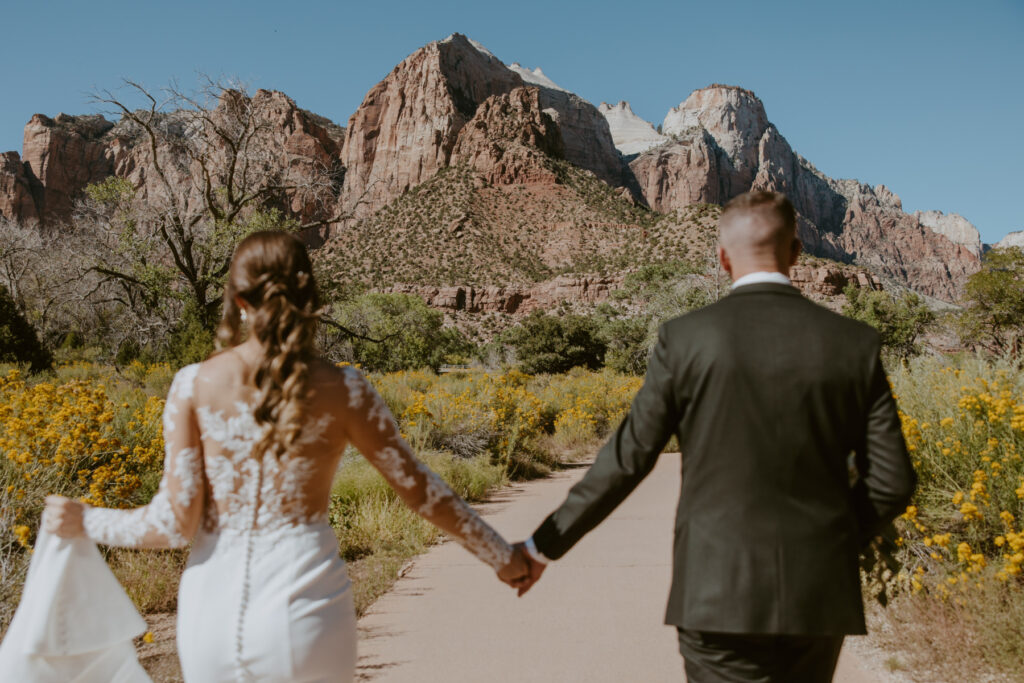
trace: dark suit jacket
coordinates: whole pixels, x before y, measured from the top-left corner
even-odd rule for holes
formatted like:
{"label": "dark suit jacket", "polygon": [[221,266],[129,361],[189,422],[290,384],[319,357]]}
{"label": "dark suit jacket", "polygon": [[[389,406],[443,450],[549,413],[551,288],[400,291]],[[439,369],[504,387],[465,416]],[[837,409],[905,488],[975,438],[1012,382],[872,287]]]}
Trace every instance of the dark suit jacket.
{"label": "dark suit jacket", "polygon": [[[879,356],[880,340],[873,328],[831,312],[802,297],[796,288],[777,284],[753,284],[738,288],[720,302],[665,323],[661,328],[644,383],[626,417],[583,479],[573,487],[564,503],[542,523],[533,537],[539,551],[555,560],[613,511],[650,471],[671,435],[677,434],[682,453],[682,486],[675,528],[674,571],[665,623],[692,630],[734,633],[843,635],[865,632],[857,555],[882,526],[904,510],[916,483],[896,408]],[[848,460],[853,453],[859,478],[852,487]]]}

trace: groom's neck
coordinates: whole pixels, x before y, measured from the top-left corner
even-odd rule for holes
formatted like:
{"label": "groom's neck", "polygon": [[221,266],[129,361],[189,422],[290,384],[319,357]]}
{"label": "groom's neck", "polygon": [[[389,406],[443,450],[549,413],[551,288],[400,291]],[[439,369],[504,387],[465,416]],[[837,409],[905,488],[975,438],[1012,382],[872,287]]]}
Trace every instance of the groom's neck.
{"label": "groom's neck", "polygon": [[730,277],[734,282],[747,275],[762,272],[777,272],[789,277],[789,266],[781,266],[776,263],[751,263],[739,266],[735,265],[731,268]]}

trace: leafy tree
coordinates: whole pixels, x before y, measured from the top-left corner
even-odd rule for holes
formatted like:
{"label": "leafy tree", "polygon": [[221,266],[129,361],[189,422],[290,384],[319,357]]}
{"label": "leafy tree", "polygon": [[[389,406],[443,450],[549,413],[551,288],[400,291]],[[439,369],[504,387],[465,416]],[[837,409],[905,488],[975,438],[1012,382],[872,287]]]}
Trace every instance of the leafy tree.
{"label": "leafy tree", "polygon": [[40,342],[34,329],[25,318],[4,286],[0,284],[0,362],[29,363],[31,371],[40,371],[51,367],[53,360],[51,354]]}
{"label": "leafy tree", "polygon": [[411,369],[428,368],[437,371],[443,363],[468,353],[471,346],[457,329],[444,327],[444,319],[441,312],[431,309],[418,297],[404,294],[366,293],[342,305],[336,320],[345,328],[341,341],[342,351],[330,354],[355,362],[372,371],[390,372]]}
{"label": "leafy tree", "polygon": [[919,296],[911,292],[907,292],[898,297],[884,291],[861,289],[850,283],[844,290],[847,301],[842,311],[844,315],[871,325],[879,332],[883,348],[901,360],[918,354],[920,350],[916,340],[935,319],[935,315]]}
{"label": "leafy tree", "polygon": [[523,319],[519,325],[509,329],[502,336],[502,342],[515,349],[518,362],[523,371],[530,374],[545,373],[561,373],[579,365],[594,369],[601,367],[608,345],[601,336],[598,323],[594,318],[577,315],[550,315],[536,310]]}
{"label": "leafy tree", "polygon": [[1019,358],[1024,337],[1024,249],[1017,247],[992,249],[984,257],[981,270],[968,279],[963,300],[964,308],[958,320],[961,338],[969,342],[977,343],[994,351],[1007,353]]}

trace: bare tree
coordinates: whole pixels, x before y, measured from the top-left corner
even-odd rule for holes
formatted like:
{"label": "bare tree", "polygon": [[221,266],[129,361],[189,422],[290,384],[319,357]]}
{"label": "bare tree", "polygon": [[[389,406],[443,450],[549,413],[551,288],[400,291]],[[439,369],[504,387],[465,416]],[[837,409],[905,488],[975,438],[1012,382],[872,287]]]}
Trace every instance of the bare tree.
{"label": "bare tree", "polygon": [[114,107],[122,117],[115,132],[136,142],[142,154],[145,177],[114,178],[87,189],[87,199],[80,204],[77,219],[100,236],[107,249],[93,269],[107,282],[118,282],[127,306],[155,311],[169,305],[164,318],[190,304],[204,326],[211,328],[216,318],[220,291],[235,244],[252,231],[269,227],[305,231],[345,219],[337,207],[343,172],[334,160],[304,157],[286,152],[281,120],[281,98],[263,90],[249,96],[244,87],[206,80],[197,93],[187,93],[173,85],[155,94],[132,80],[125,85],[148,106],[134,110],[109,90],[98,93],[93,100]]}
{"label": "bare tree", "polygon": [[145,327],[136,316],[123,321],[125,308],[119,298],[116,283],[104,283],[103,278],[93,270],[94,254],[103,248],[75,231],[44,230],[34,225],[26,226],[10,220],[0,220],[0,285],[7,289],[18,308],[33,325],[47,345],[52,346],[58,343],[70,332],[86,331],[97,340],[116,345],[128,335],[137,336]]}

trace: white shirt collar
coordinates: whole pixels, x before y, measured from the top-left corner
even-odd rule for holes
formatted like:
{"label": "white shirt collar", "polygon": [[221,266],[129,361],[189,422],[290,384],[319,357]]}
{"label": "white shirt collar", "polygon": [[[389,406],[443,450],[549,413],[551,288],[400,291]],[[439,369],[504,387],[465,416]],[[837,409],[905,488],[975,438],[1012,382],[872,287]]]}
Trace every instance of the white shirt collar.
{"label": "white shirt collar", "polygon": [[790,278],[786,275],[780,272],[774,271],[760,271],[747,274],[734,281],[731,287],[733,289],[746,285],[764,283],[771,283],[785,285],[792,285]]}

